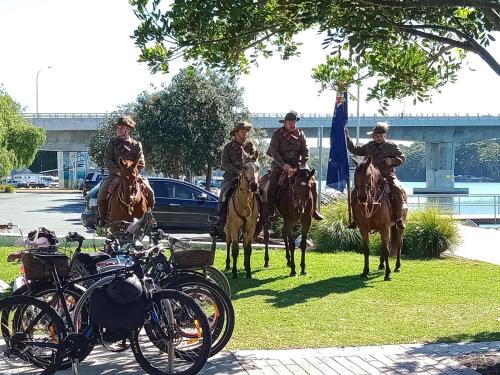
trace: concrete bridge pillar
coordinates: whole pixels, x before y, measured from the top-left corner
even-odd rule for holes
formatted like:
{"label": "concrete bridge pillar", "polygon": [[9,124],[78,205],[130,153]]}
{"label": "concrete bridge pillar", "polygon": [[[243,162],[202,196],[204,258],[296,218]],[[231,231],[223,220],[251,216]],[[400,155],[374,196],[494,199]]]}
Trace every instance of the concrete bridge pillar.
{"label": "concrete bridge pillar", "polygon": [[458,188],[454,188],[455,144],[452,142],[426,142],[426,188],[415,188],[413,193],[418,194],[449,193],[468,194],[468,189]]}
{"label": "concrete bridge pillar", "polygon": [[58,173],[59,183],[59,187],[60,189],[64,189],[69,187],[69,181],[67,177],[67,172],[66,175],[66,179],[65,176],[65,165],[67,169],[68,164],[69,166],[70,160],[70,152],[66,151],[58,151],[57,154]]}

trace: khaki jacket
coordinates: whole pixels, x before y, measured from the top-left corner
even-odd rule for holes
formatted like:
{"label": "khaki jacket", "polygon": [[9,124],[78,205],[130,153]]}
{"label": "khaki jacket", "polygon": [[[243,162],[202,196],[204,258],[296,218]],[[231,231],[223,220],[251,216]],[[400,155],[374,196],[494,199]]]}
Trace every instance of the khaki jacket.
{"label": "khaki jacket", "polygon": [[243,163],[242,160],[242,150],[243,148],[248,152],[255,149],[255,147],[251,141],[248,141],[243,145],[234,140],[225,145],[222,155],[221,160],[221,169],[225,172],[222,178],[226,181],[231,181],[238,176],[242,168]]}
{"label": "khaki jacket", "polygon": [[[402,165],[406,160],[405,156],[400,149],[398,145],[390,141],[386,141],[382,144],[378,144],[373,141],[371,141],[363,145],[356,146],[350,137],[347,137],[347,148],[352,154],[360,156],[372,156],[373,165],[379,169],[382,173],[386,172],[393,173],[395,167]],[[387,165],[383,160],[387,158],[391,159],[391,165]]]}
{"label": "khaki jacket", "polygon": [[307,146],[305,134],[301,129],[297,129],[292,133],[286,130],[284,126],[274,132],[271,138],[270,145],[266,153],[273,158],[272,167],[273,169],[280,168],[285,164],[289,164],[291,167],[295,168],[299,166],[305,166],[309,158],[309,151]]}
{"label": "khaki jacket", "polygon": [[135,160],[139,159],[138,167],[139,173],[144,168],[145,164],[143,152],[141,143],[133,139],[125,140],[116,137],[108,142],[104,154],[104,164],[110,175],[116,175],[120,169],[119,158],[121,157],[125,160]]}

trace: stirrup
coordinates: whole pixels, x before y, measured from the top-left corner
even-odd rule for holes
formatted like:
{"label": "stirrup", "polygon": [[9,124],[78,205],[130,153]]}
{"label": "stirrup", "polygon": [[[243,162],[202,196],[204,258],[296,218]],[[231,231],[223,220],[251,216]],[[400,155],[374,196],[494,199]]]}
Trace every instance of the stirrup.
{"label": "stirrup", "polygon": [[213,217],[209,217],[208,222],[211,224],[215,225],[219,223],[221,219],[220,218],[219,216],[211,216]]}

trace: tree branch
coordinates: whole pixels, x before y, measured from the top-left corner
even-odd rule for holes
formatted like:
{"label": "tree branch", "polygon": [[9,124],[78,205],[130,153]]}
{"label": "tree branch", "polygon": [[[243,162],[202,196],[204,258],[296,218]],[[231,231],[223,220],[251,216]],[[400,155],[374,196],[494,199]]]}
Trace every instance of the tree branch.
{"label": "tree branch", "polygon": [[495,10],[489,9],[483,9],[483,12],[485,16],[494,26],[494,30],[496,31],[500,31],[500,15]]}
{"label": "tree branch", "polygon": [[363,3],[376,6],[406,8],[416,8],[429,7],[433,8],[446,6],[453,7],[467,7],[484,9],[484,8],[500,10],[500,4],[498,1],[482,0],[357,0]]}

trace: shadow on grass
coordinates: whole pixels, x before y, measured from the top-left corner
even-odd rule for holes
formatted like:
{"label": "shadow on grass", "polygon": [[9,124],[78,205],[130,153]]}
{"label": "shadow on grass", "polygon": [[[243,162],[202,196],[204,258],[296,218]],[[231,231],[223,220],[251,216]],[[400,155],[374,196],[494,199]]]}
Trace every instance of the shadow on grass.
{"label": "shadow on grass", "polygon": [[[255,279],[257,278],[247,279],[245,277],[245,272],[238,272],[238,279],[230,279],[232,295],[231,298],[233,300],[250,297],[258,295],[272,295],[276,293],[276,291],[271,289],[257,289],[264,285],[276,281],[288,278],[288,276],[280,276],[264,279]],[[228,279],[232,277],[231,272],[225,274],[228,278]],[[259,271],[252,271],[252,275]],[[252,289],[246,293],[245,291],[249,289]]]}
{"label": "shadow on grass", "polygon": [[306,300],[321,298],[333,293],[341,294],[342,293],[348,293],[361,288],[372,287],[370,281],[382,276],[382,272],[369,274],[368,279],[361,278],[359,275],[350,275],[334,277],[307,284],[301,285],[295,288],[278,292],[267,301],[278,307],[288,307],[308,301]]}
{"label": "shadow on grass", "polygon": [[456,334],[448,336],[440,337],[434,340],[433,343],[471,342],[499,341],[500,341],[500,332],[481,332],[474,334]]}

